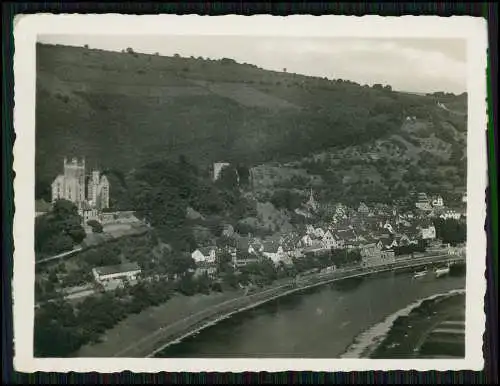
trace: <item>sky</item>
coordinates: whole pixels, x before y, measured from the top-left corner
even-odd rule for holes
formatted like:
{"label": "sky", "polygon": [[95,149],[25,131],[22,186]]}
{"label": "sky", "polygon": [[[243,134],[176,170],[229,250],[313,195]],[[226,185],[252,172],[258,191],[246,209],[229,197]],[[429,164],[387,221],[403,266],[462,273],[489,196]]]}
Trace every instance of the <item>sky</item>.
{"label": "sky", "polygon": [[307,75],[354,81],[360,84],[372,85],[378,83],[392,86],[394,90],[423,93],[440,91],[458,94],[466,92],[466,40],[460,39],[417,38],[383,39],[338,38],[231,36],[184,35],[180,36],[110,35],[41,35],[37,40],[42,43],[81,46],[87,44],[91,48],[118,51],[130,47],[137,52],[170,56],[178,54],[184,57],[191,56],[218,59],[225,57],[233,59],[240,63],[249,63],[265,69]]}

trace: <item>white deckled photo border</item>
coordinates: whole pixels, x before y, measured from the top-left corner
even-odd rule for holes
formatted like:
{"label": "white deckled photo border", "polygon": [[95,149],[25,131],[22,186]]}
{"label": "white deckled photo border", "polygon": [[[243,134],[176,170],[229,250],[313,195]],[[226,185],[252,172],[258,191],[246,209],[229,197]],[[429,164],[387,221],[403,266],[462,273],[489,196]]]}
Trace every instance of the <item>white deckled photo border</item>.
{"label": "white deckled photo border", "polygon": [[[398,17],[363,16],[322,16],[298,15],[283,17],[265,15],[253,16],[228,15],[224,16],[172,15],[141,16],[113,14],[93,15],[78,14],[64,15],[36,14],[17,16],[14,22],[14,90],[15,94],[14,123],[16,138],[14,146],[14,196],[15,210],[13,232],[15,247],[13,261],[14,366],[17,371],[26,372],[42,371],[47,372],[115,372],[128,370],[133,372],[184,371],[188,372],[297,371],[442,370],[482,370],[484,365],[483,352],[483,336],[485,329],[484,299],[486,288],[486,241],[485,224],[486,214],[485,191],[487,184],[487,149],[486,145],[487,107],[486,103],[487,27],[485,19],[469,17],[406,16]],[[229,359],[85,358],[35,358],[33,353],[34,296],[35,260],[34,250],[35,187],[35,124],[36,44],[38,35],[130,35],[132,30],[134,35],[239,35],[305,37],[424,38],[459,38],[467,41],[468,140],[467,195],[466,350],[465,359],[429,359],[387,360],[363,359]]]}

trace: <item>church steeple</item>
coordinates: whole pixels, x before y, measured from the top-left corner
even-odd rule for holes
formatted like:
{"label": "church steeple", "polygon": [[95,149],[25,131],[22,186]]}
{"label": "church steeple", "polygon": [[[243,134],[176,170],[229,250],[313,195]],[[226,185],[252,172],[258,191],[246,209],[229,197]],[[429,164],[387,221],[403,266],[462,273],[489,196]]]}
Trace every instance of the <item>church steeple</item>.
{"label": "church steeple", "polygon": [[311,187],[310,192],[310,196],[308,201],[306,205],[313,209],[316,209],[317,205],[316,201],[315,201],[313,193],[313,189]]}

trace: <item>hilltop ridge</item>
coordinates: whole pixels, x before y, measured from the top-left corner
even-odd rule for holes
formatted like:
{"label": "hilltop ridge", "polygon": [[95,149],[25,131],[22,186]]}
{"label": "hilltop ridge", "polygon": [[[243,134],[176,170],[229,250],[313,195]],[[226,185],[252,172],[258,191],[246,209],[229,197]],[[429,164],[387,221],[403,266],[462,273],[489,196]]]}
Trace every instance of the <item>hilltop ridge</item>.
{"label": "hilltop ridge", "polygon": [[[38,197],[45,190],[59,170],[63,156],[85,156],[91,164],[97,164],[105,170],[114,170],[124,173],[147,163],[162,159],[176,159],[182,154],[202,167],[219,160],[255,166],[272,163],[308,166],[321,160],[322,170],[308,174],[331,174],[332,182],[350,185],[345,173],[364,175],[356,167],[364,170],[364,174],[378,175],[380,159],[389,160],[394,168],[416,167],[421,174],[434,173],[436,185],[458,187],[465,184],[466,94],[456,96],[448,94],[416,95],[392,91],[388,86],[361,86],[353,82],[264,70],[249,64],[240,64],[231,59],[212,60],[199,58],[168,57],[127,52],[111,52],[80,47],[55,46],[39,44],[37,48],[36,168]],[[386,185],[389,178],[376,178],[377,184]],[[361,159],[375,156],[371,165]],[[403,177],[396,173],[391,178],[400,181]]]}

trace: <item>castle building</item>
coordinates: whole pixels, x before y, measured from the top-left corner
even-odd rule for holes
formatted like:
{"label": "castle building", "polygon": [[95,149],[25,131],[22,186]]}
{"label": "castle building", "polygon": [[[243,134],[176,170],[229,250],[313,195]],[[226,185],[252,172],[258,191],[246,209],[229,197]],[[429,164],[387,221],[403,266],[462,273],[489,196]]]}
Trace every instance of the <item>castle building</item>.
{"label": "castle building", "polygon": [[100,171],[96,170],[93,170],[89,179],[88,184],[88,191],[87,196],[89,205],[94,208],[103,209],[109,207],[109,183],[107,178],[105,175],[101,175]]}
{"label": "castle building", "polygon": [[86,176],[85,159],[80,161],[75,157],[69,162],[65,157],[63,174],[57,176],[52,183],[52,203],[59,199],[65,199],[76,204],[79,211],[90,210],[88,209],[101,210],[109,207],[109,189],[110,187],[108,179],[97,170],[93,170],[90,176]]}

